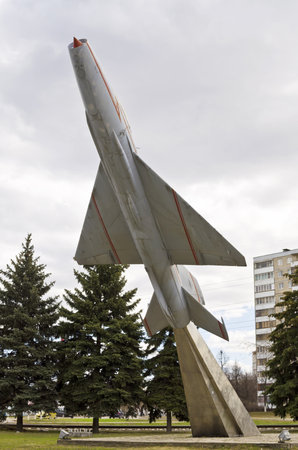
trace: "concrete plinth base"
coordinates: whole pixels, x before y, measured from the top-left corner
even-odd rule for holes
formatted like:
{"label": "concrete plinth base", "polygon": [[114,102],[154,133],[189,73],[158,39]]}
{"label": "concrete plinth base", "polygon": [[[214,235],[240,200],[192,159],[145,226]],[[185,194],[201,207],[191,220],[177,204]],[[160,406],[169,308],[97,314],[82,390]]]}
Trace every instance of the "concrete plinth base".
{"label": "concrete plinth base", "polygon": [[248,436],[256,436],[260,434],[258,430],[244,406],[225,375],[219,366],[194,324],[190,323],[186,328],[174,330],[180,366],[184,387],[193,437],[204,436],[225,436],[230,437],[239,435]]}
{"label": "concrete plinth base", "polygon": [[61,446],[65,446],[69,447],[72,445],[78,448],[84,447],[117,448],[126,448],[131,449],[135,447],[140,448],[147,447],[161,448],[165,447],[169,448],[176,447],[179,449],[188,447],[193,448],[204,448],[211,449],[215,448],[226,449],[230,449],[234,447],[243,449],[244,448],[250,449],[253,447],[273,449],[274,448],[292,448],[297,450],[298,438],[298,434],[293,434],[290,443],[280,444],[276,433],[265,434],[253,437],[200,437],[195,438],[183,433],[175,434],[168,434],[164,433],[160,434],[149,432],[148,435],[137,436],[133,434],[121,437],[117,436],[118,432],[115,432],[115,436],[109,437],[102,436],[89,439],[74,439],[68,440],[58,439],[57,444]]}

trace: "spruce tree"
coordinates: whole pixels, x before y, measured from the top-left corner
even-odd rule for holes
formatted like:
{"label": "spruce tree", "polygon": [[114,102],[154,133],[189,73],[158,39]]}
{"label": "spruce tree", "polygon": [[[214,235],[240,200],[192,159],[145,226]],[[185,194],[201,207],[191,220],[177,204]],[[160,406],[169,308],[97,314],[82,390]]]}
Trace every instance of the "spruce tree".
{"label": "spruce tree", "polygon": [[70,413],[79,413],[93,417],[93,432],[98,432],[98,418],[104,415],[115,416],[121,406],[125,406],[127,415],[133,414],[142,397],[142,353],[140,346],[143,333],[141,323],[136,310],[139,300],[133,300],[136,290],[123,292],[126,281],[123,273],[127,266],[121,265],[98,265],[96,266],[85,266],[83,271],[74,270],[75,276],[79,285],[73,292],[66,290],[64,297],[67,306],[61,308],[61,315],[64,320],[60,324],[61,343],[60,354],[61,368],[59,377],[61,402]]}
{"label": "spruce tree", "polygon": [[[298,291],[293,289],[293,292],[288,291],[277,305],[277,311],[273,316],[277,319],[278,323],[276,327],[270,335],[270,351],[273,355],[271,359],[267,364],[268,368],[266,372],[267,376],[273,379],[273,383],[266,389],[266,394],[270,396],[270,401],[274,406],[274,413],[284,418],[288,413],[294,420],[298,420]],[[298,269],[297,267],[293,275],[288,275],[294,285],[298,285]]]}
{"label": "spruce tree", "polygon": [[17,429],[22,432],[23,420],[23,412],[30,410],[35,411],[43,410],[47,412],[53,411],[56,406],[55,353],[55,324],[58,318],[58,310],[57,297],[46,297],[55,282],[46,282],[50,274],[45,272],[46,265],[39,263],[39,258],[34,256],[34,248],[31,242],[31,236],[29,233],[18,256],[5,269],[0,271],[0,411],[17,415]]}
{"label": "spruce tree", "polygon": [[172,414],[179,420],[188,420],[188,414],[178,357],[175,341],[174,333],[171,328],[165,328],[147,340],[147,348],[146,352],[147,358],[145,361],[146,391],[146,401],[149,411],[149,418],[150,422],[154,421],[161,416],[164,410],[167,416],[167,431],[171,431],[171,420]]}

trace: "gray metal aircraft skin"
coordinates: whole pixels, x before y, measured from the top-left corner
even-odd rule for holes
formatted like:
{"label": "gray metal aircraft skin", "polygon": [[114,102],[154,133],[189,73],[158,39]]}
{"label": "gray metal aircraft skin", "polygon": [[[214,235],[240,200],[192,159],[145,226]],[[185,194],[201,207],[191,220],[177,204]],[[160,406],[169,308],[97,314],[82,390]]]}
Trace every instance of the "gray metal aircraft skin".
{"label": "gray metal aircraft skin", "polygon": [[150,168],[143,161],[137,154],[125,113],[110,88],[87,40],[74,38],[73,42],[68,46],[72,63],[86,111],[87,122],[93,139],[101,160],[77,249],[75,258],[78,263],[86,265],[101,264],[144,264],[154,290],[144,321],[147,332],[150,336],[165,327],[184,328],[191,320],[197,325],[218,336],[228,340],[228,336],[223,320],[219,321],[203,306],[205,302],[197,280],[182,264],[193,265],[246,265],[244,257]]}

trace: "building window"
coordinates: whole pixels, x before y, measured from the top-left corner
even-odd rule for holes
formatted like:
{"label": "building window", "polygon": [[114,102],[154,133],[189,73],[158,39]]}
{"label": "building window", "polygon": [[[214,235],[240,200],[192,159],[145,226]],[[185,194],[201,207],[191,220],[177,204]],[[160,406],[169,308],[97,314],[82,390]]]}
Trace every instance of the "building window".
{"label": "building window", "polygon": [[264,267],[269,267],[273,266],[273,262],[272,260],[268,260],[268,261],[259,262],[254,264],[255,269],[266,268]]}
{"label": "building window", "polygon": [[268,308],[270,309],[266,309],[256,310],[256,317],[268,316],[274,313],[274,308]]}
{"label": "building window", "polygon": [[272,284],[267,284],[263,285],[255,286],[255,292],[257,293],[267,291],[273,290],[274,289],[274,285]]}
{"label": "building window", "polygon": [[287,259],[287,263],[291,263],[292,261],[292,257],[288,257]]}
{"label": "building window", "polygon": [[284,287],[284,283],[282,282],[278,284],[278,288],[281,289],[285,288]]}
{"label": "building window", "polygon": [[265,297],[257,298],[256,300],[256,304],[261,305],[259,304],[274,303],[274,296],[267,296]]}
{"label": "building window", "polygon": [[257,346],[257,352],[260,353],[268,353],[268,346]]}
{"label": "building window", "polygon": [[282,271],[278,271],[278,277],[283,277],[283,272]]}
{"label": "building window", "polygon": [[256,322],[256,329],[270,328],[275,327],[276,321],[274,320],[272,321]]}
{"label": "building window", "polygon": [[267,358],[263,359],[258,359],[257,361],[258,365],[266,365],[266,364],[268,360]]}
{"label": "building window", "polygon": [[257,341],[267,341],[269,340],[270,332],[269,334],[267,333],[265,334],[263,334],[257,335]]}
{"label": "building window", "polygon": [[283,264],[282,259],[278,259],[277,264],[278,262],[279,267],[280,266]]}
{"label": "building window", "polygon": [[273,277],[273,272],[265,272],[267,273],[256,274],[255,277],[255,281],[266,279],[274,278]]}

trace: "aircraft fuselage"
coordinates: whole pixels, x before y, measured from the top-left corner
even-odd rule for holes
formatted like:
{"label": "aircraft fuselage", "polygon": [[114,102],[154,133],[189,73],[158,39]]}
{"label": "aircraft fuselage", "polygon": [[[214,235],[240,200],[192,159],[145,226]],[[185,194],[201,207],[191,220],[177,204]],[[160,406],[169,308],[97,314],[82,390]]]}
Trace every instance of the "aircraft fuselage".
{"label": "aircraft fuselage", "polygon": [[[116,194],[122,212],[128,225],[131,234],[149,277],[159,302],[170,326],[174,328],[183,328],[191,321],[181,288],[179,273],[170,260],[158,229],[140,179],[132,154],[135,149],[130,133],[128,122],[121,106],[113,95],[87,41],[81,39],[82,45],[75,47],[71,43],[69,47],[74,69],[85,107],[88,125],[105,171]],[[116,263],[122,263],[115,249],[111,249]]]}

